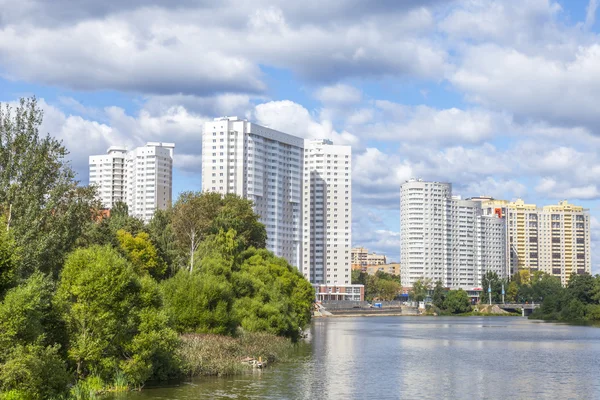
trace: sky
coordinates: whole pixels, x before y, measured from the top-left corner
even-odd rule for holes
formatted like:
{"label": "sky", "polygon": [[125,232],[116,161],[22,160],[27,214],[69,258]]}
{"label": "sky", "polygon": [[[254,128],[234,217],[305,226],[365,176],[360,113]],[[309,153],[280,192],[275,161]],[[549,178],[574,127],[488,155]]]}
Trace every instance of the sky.
{"label": "sky", "polygon": [[301,1],[233,0],[212,1],[202,0],[103,0],[0,0],[0,102],[14,102],[24,96],[36,95],[46,115],[41,130],[61,139],[69,150],[71,162],[82,184],[88,184],[88,155],[103,154],[110,145],[139,146],[148,141],[175,142],[174,196],[184,190],[201,190],[201,139],[203,122],[222,116],[238,116],[268,127],[307,138],[326,138],[353,147],[353,244],[387,255],[389,261],[399,260],[399,185],[410,177],[453,182],[454,192],[465,197],[485,195],[546,205],[565,199],[590,209],[592,217],[592,272],[600,274],[600,111],[600,23],[596,22],[600,0],[454,0],[305,0]]}

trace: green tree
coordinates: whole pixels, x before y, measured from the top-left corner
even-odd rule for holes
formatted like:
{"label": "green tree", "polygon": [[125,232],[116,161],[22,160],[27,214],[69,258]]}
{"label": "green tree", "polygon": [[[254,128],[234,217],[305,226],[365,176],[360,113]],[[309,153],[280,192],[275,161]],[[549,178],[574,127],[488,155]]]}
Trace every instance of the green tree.
{"label": "green tree", "polygon": [[454,314],[465,313],[471,310],[470,300],[468,295],[462,288],[457,290],[452,290],[447,293],[443,308],[448,312]]}
{"label": "green tree", "polygon": [[157,250],[159,256],[165,261],[169,268],[169,276],[173,276],[177,271],[181,263],[181,252],[177,247],[176,239],[172,225],[172,209],[165,210],[156,210],[154,215],[148,226],[150,238]]}
{"label": "green tree", "polygon": [[444,307],[444,303],[446,296],[446,290],[443,286],[441,281],[439,280],[438,279],[434,288],[433,292],[432,301],[433,305],[439,309],[443,309]]}
{"label": "green tree", "polygon": [[163,277],[167,268],[166,264],[159,256],[156,249],[150,240],[150,235],[142,231],[135,236],[121,229],[117,233],[117,238],[119,242],[121,251],[136,269],[138,273],[148,272],[153,278],[158,279]]}
{"label": "green tree", "polygon": [[67,370],[66,365],[59,353],[59,346],[43,346],[39,344],[29,344],[27,345],[17,345],[9,354],[8,358],[0,367],[0,389],[4,392],[14,391],[20,398],[40,400],[58,397],[66,393],[67,386],[72,380],[72,376]]}
{"label": "green tree", "polygon": [[419,302],[424,301],[427,297],[429,293],[431,286],[431,279],[419,279],[414,282],[412,287],[409,293],[409,297],[410,297],[412,301]]}
{"label": "green tree", "polygon": [[165,310],[171,319],[176,330],[181,333],[204,333],[233,334],[237,326],[237,322],[231,313],[234,299],[233,288],[231,284],[225,277],[196,271],[191,274],[181,270],[173,277],[162,282],[161,287],[165,302]]}
{"label": "green tree", "polygon": [[52,312],[52,306],[51,302],[53,291],[52,281],[39,272],[34,274],[24,283],[9,290],[0,306],[0,361],[3,354],[8,354],[10,350],[18,345],[25,345],[42,342],[46,335],[46,328],[49,323]]}
{"label": "green tree", "polygon": [[392,280],[388,280],[379,278],[377,282],[377,287],[378,297],[385,301],[389,301],[393,300],[397,297],[400,292],[402,288],[399,282]]}
{"label": "green tree", "polygon": [[54,336],[52,331],[54,314],[51,302],[53,291],[53,285],[50,279],[37,272],[20,285],[8,290],[4,299],[0,304],[0,390],[22,392],[34,399],[45,399],[63,393],[71,378],[59,352],[60,346],[56,344],[52,344]]}
{"label": "green tree", "polygon": [[172,225],[174,234],[181,249],[187,249],[189,256],[189,270],[193,273],[194,263],[194,255],[200,244],[209,232],[213,221],[218,212],[221,202],[221,195],[217,193],[183,192],[179,197],[173,208]]}
{"label": "green tree", "polygon": [[69,335],[68,352],[69,359],[74,363],[78,378],[86,377],[90,372],[98,373],[105,380],[110,380],[118,369],[125,371],[130,381],[135,384],[140,384],[154,375],[159,366],[153,360],[161,359],[167,354],[173,354],[176,347],[176,334],[166,325],[167,319],[165,314],[161,319],[159,314],[162,301],[158,287],[150,276],[139,277],[131,264],[114,249],[110,247],[93,246],[87,249],[78,249],[69,256],[62,272],[56,296],[56,302],[60,308]]}
{"label": "green tree", "polygon": [[22,277],[26,277],[37,270],[57,276],[67,253],[72,250],[85,225],[91,218],[91,210],[96,203],[94,199],[95,189],[78,187],[75,176],[66,159],[68,152],[62,144],[50,136],[41,136],[39,130],[43,116],[35,98],[22,99],[17,107],[13,108],[8,105],[0,105],[0,187],[0,212],[5,216],[6,228],[11,231],[18,247],[22,249],[19,272]]}
{"label": "green tree", "polygon": [[4,296],[5,292],[16,283],[16,274],[20,258],[18,249],[12,235],[3,228],[5,224],[0,223],[0,301]]}

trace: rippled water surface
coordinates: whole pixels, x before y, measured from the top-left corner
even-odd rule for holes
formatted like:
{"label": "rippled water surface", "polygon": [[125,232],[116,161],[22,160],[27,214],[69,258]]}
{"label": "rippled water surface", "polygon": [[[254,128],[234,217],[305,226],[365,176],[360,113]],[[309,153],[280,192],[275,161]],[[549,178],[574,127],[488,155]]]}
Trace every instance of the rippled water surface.
{"label": "rippled water surface", "polygon": [[540,398],[565,399],[600,399],[600,328],[536,322],[516,317],[361,317],[318,319],[312,323],[310,344],[300,348],[293,362],[282,363],[262,372],[237,377],[201,379],[175,387],[148,389],[138,393],[130,393],[118,399],[390,399],[441,399],[446,398],[469,399],[535,399]]}

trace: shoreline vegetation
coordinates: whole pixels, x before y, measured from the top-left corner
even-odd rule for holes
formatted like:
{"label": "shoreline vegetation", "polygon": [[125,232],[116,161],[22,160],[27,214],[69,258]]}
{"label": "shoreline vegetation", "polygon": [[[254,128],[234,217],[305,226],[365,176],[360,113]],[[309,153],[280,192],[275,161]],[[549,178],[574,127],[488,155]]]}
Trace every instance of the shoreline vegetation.
{"label": "shoreline vegetation", "polygon": [[102,393],[142,389],[147,383],[170,382],[190,376],[236,374],[249,367],[248,359],[259,358],[268,364],[285,358],[303,334],[302,329],[310,323],[315,290],[296,268],[266,249],[266,231],[250,201],[231,194],[183,192],[170,209],[156,211],[149,223],[129,215],[127,205],[117,201],[108,213],[97,199],[97,188],[80,186],[66,158],[68,150],[53,137],[40,135],[43,114],[34,98],[21,100],[16,107],[0,104],[0,160],[5,160],[0,171],[0,400],[95,399]]}

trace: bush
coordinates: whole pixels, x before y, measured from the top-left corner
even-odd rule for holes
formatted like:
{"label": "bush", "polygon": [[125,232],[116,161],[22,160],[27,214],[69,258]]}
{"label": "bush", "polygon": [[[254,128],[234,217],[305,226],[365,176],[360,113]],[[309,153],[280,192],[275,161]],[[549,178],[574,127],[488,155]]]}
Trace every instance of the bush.
{"label": "bush", "polygon": [[457,290],[452,290],[447,293],[444,302],[444,309],[448,312],[454,314],[465,313],[471,310],[470,300],[468,294],[462,289]]}
{"label": "bush", "polygon": [[58,346],[50,346],[46,347],[39,345],[17,345],[0,368],[0,386],[2,390],[13,391],[12,397],[17,395],[14,393],[27,393],[28,398],[35,400],[40,399],[46,399],[61,395],[65,392],[66,388],[72,377],[67,371],[65,363],[58,353]]}

